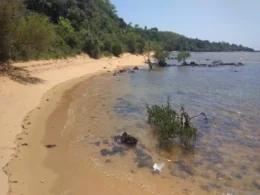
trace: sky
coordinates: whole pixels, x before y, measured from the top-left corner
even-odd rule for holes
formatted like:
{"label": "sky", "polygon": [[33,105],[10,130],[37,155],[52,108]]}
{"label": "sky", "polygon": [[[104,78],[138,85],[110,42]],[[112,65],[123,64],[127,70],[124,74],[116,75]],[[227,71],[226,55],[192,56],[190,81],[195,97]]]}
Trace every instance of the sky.
{"label": "sky", "polygon": [[121,17],[128,23],[137,24],[141,27],[147,26],[149,28],[154,27],[158,27],[159,30],[171,31],[187,36],[185,37],[196,38],[212,41],[223,41],[231,43],[240,44],[259,50],[260,50],[260,0],[110,0],[116,6],[118,14]]}

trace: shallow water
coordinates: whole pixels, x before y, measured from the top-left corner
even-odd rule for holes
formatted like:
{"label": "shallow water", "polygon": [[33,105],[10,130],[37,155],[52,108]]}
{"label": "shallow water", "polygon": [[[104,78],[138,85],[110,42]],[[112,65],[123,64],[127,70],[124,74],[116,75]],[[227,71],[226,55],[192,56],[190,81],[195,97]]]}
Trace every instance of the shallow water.
{"label": "shallow water", "polygon": [[[160,177],[170,181],[178,179],[188,181],[212,194],[230,194],[253,195],[260,194],[260,62],[260,53],[202,53],[193,55],[192,59],[198,60],[209,59],[228,61],[242,60],[245,66],[239,67],[228,66],[211,68],[175,67],[151,70],[140,70],[133,74],[126,73],[115,78],[121,81],[111,87],[109,91],[102,94],[102,88],[90,92],[87,87],[83,94],[78,93],[79,99],[71,104],[69,126],[75,130],[75,139],[72,143],[72,152],[93,157],[98,167],[103,166],[113,174],[118,174],[131,180],[135,174],[135,182],[140,183],[149,178]],[[167,150],[160,149],[152,129],[147,123],[146,104],[165,104],[168,96],[172,105],[177,111],[182,103],[190,114],[194,115],[202,112],[206,113],[209,119],[208,124],[199,119],[194,121],[194,125],[199,128],[199,134],[194,151],[186,152],[177,143]],[[126,131],[137,137],[139,142],[136,148],[129,148],[115,142],[113,137]],[[153,175],[152,170],[152,164],[165,162],[165,167],[160,175]],[[100,98],[97,104],[89,103],[87,98]],[[88,110],[95,111],[91,117],[87,116]]]}

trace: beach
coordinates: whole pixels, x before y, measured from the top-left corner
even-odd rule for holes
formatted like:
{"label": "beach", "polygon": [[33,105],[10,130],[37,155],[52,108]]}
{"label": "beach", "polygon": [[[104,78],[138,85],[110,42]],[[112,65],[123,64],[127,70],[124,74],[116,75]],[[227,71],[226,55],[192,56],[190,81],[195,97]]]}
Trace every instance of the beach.
{"label": "beach", "polygon": [[[212,68],[202,67],[175,67],[161,68],[157,67],[150,71],[144,63],[143,56],[137,56],[126,54],[120,58],[103,58],[95,61],[87,56],[81,56],[64,60],[38,61],[14,64],[14,71],[1,78],[1,138],[1,161],[2,165],[1,182],[6,188],[1,188],[1,194],[19,195],[24,194],[64,195],[85,194],[127,194],[195,194],[237,194],[241,193],[250,195],[258,192],[259,176],[259,132],[255,130],[259,127],[258,93],[253,93],[258,90],[259,74],[253,74],[260,71],[259,65],[245,61],[246,66],[238,67],[229,66]],[[175,140],[169,148],[164,148],[160,146],[154,132],[154,127],[147,122],[147,110],[146,105],[165,104],[168,96],[172,99],[171,104],[177,111],[183,103],[191,116],[201,112],[206,113],[208,121],[199,118],[193,121],[194,125],[199,128],[199,132],[194,150],[187,151]],[[138,141],[137,145],[132,147],[119,143],[115,137],[125,132],[135,137]],[[154,171],[152,166],[156,163],[165,163],[161,172]],[[195,59],[204,58],[201,54],[193,54]],[[137,70],[132,71],[134,66],[138,66]]]}
{"label": "beach", "polygon": [[[128,66],[143,65],[144,58],[141,56],[126,54],[119,58],[104,58],[97,60],[90,59],[87,55],[83,55],[63,60],[33,61],[22,63],[15,63],[14,66],[19,68],[21,71],[18,76],[14,75],[9,75],[0,77],[0,99],[1,103],[0,112],[0,128],[1,126],[0,135],[0,168],[1,166],[0,181],[1,185],[0,194],[7,194],[9,187],[8,178],[5,172],[15,172],[15,170],[5,170],[4,168],[12,158],[15,158],[14,153],[20,149],[17,146],[16,137],[23,132],[30,133],[26,131],[31,124],[25,124],[24,122],[28,113],[35,109],[44,98],[43,95],[57,85],[66,81],[77,78],[71,85],[64,86],[64,90],[68,89],[80,81],[80,77],[85,78],[95,73],[111,71],[115,69]],[[25,72],[30,74],[30,79],[25,79],[22,74]],[[29,163],[28,168],[32,165]],[[50,97],[48,97],[51,101],[52,101]],[[22,162],[22,157],[20,157],[20,158]]]}

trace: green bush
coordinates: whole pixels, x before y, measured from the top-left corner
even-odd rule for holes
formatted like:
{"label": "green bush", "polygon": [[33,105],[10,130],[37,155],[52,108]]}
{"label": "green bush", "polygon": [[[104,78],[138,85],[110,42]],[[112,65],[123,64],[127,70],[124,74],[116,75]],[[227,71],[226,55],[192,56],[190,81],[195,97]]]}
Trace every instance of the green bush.
{"label": "green bush", "polygon": [[117,56],[118,57],[123,53],[123,49],[121,44],[118,42],[119,43],[115,43],[113,46],[112,51],[113,55]]}
{"label": "green bush", "polygon": [[191,56],[190,52],[188,51],[183,51],[179,53],[177,57],[178,61],[181,62],[179,61],[184,61]]}
{"label": "green bush", "polygon": [[89,55],[91,57],[95,59],[99,59],[101,57],[101,53],[100,44],[98,40],[96,39],[87,38],[85,41],[83,49],[83,51]]}
{"label": "green bush", "polygon": [[27,16],[28,17],[21,18],[19,22],[14,30],[13,36],[14,40],[11,54],[13,59],[33,59],[38,57],[40,53],[42,53],[48,51],[52,46],[55,36],[54,26],[50,23],[48,17],[45,16],[40,14],[33,13]]}
{"label": "green bush", "polygon": [[[155,105],[151,106],[147,105],[148,120],[148,124],[149,123],[155,126],[155,131],[158,138],[160,144],[166,143],[171,140],[178,138],[185,148],[188,149],[192,148],[194,146],[197,135],[198,130],[190,124],[190,120],[195,117],[190,118],[182,106],[181,113],[179,114],[172,108],[170,104],[170,100],[168,99],[167,103],[164,107],[164,105],[158,106],[160,105]],[[204,112],[197,116],[204,115]]]}

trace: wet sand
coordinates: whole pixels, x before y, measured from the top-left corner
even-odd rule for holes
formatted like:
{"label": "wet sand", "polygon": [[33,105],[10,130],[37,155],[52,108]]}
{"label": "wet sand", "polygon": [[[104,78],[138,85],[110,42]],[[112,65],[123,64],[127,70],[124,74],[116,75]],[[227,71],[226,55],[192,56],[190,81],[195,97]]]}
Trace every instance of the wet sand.
{"label": "wet sand", "polygon": [[[38,117],[37,113],[41,111],[39,104],[41,100],[41,106],[47,107],[53,103],[55,98],[60,104],[58,92],[50,93],[56,89],[56,85],[75,78],[79,78],[63,86],[60,94],[60,98],[63,91],[68,89],[78,82],[82,81],[84,75],[88,75],[99,72],[104,72],[111,71],[117,68],[128,66],[143,65],[143,56],[137,56],[128,54],[124,54],[121,58],[103,58],[99,60],[94,60],[85,55],[75,57],[62,60],[38,61],[32,61],[24,63],[17,63],[12,65],[16,68],[13,73],[0,77],[0,100],[1,104],[0,111],[0,166],[3,171],[0,172],[0,194],[7,194],[9,186],[14,187],[15,183],[18,189],[22,188],[26,191],[32,190],[32,184],[38,182],[34,175],[26,175],[27,170],[37,170],[53,177],[49,176],[50,180],[43,181],[40,186],[36,185],[35,188],[39,187],[37,195],[43,186],[51,185],[51,177],[54,182],[55,177],[52,171],[44,169],[41,164],[34,163],[25,157],[31,155],[37,159],[42,160],[46,157],[48,153],[43,145],[39,145],[42,141],[44,132],[39,129],[43,128],[46,121],[42,118],[38,118],[42,124],[34,125],[33,116]],[[21,161],[11,168],[5,167],[11,158]],[[32,132],[36,134],[34,138],[28,137]],[[21,194],[20,190],[11,190],[17,194]],[[23,163],[24,169],[19,168]],[[21,151],[17,154],[14,154],[15,151]],[[8,182],[7,173],[10,177]],[[47,192],[41,194],[50,194]],[[51,89],[46,95],[45,93]],[[55,103],[54,107],[58,107]],[[31,142],[27,141],[31,138]]]}

